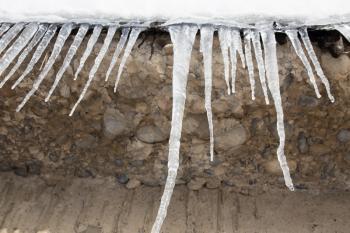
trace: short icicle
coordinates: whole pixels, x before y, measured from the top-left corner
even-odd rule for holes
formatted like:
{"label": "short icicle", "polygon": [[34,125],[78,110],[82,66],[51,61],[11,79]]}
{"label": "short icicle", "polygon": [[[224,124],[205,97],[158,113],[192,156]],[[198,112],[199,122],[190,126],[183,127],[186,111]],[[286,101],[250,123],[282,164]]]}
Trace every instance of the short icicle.
{"label": "short icicle", "polygon": [[301,60],[307,71],[309,78],[310,81],[313,86],[317,97],[320,98],[321,96],[318,89],[314,74],[311,66],[305,54],[301,43],[298,37],[298,31],[296,30],[286,30],[286,34],[287,34],[291,42],[294,49],[300,60]]}
{"label": "short icicle", "polygon": [[254,69],[253,60],[251,50],[251,32],[250,30],[246,30],[245,32],[244,30],[244,44],[245,58],[248,70],[248,74],[251,87],[251,96],[252,100],[255,100],[255,88]]}
{"label": "short icicle", "polygon": [[19,36],[11,46],[6,52],[0,60],[0,76],[2,73],[10,64],[20,52],[27,44],[34,35],[37,30],[38,30],[39,24],[37,23],[29,23],[25,28]]}
{"label": "short icicle", "polygon": [[87,59],[91,53],[93,49],[93,48],[97,41],[100,35],[103,28],[101,25],[98,25],[94,27],[93,32],[89,39],[85,50],[80,60],[79,66],[75,74],[74,80],[76,80],[84,65]]}
{"label": "short icicle", "polygon": [[17,87],[17,85],[19,85],[26,76],[28,74],[29,74],[39,60],[43,53],[47,47],[49,43],[54,36],[57,29],[57,26],[55,25],[50,25],[44,36],[38,46],[32,57],[25,70],[12,86],[11,89],[13,89]]}
{"label": "short icicle", "polygon": [[213,42],[214,28],[207,26],[201,28],[200,33],[201,31],[200,49],[203,55],[204,68],[205,90],[205,106],[207,114],[209,128],[210,138],[210,160],[213,161],[214,159],[214,138],[213,131],[212,108],[211,104],[212,82],[212,50]]}
{"label": "short icicle", "polygon": [[332,94],[331,94],[329,81],[328,80],[324,74],[320,64],[317,57],[315,53],[312,45],[308,35],[307,28],[303,28],[299,30],[299,33],[301,37],[309,56],[315,68],[316,72],[320,78],[326,89],[326,90],[328,97],[333,103],[335,100]]}
{"label": "short icicle", "polygon": [[277,119],[277,130],[279,137],[280,142],[277,151],[277,155],[283,174],[286,186],[292,191],[294,191],[294,188],[286,158],[284,152],[285,141],[284,120],[282,104],[279,79],[277,58],[276,51],[276,42],[274,32],[272,29],[264,29],[264,31],[261,31],[261,35],[263,42],[265,58],[265,65],[268,84],[269,89],[273,98],[276,111]]}
{"label": "short icicle", "polygon": [[0,28],[0,36],[2,36],[11,26],[11,24],[7,23],[5,23],[1,25]]}
{"label": "short icicle", "polygon": [[230,96],[231,92],[231,91],[229,79],[229,51],[231,38],[230,29],[229,29],[225,27],[221,27],[223,28],[219,28],[218,32],[219,34],[219,40],[223,58],[224,68],[224,78],[226,83],[228,95],[229,94]]}
{"label": "short icicle", "polygon": [[337,30],[346,38],[349,43],[350,43],[350,24],[344,24],[340,25],[336,25],[335,28]]}
{"label": "short icicle", "polygon": [[269,104],[269,100],[267,88],[266,77],[265,72],[265,68],[261,45],[260,36],[259,32],[255,31],[251,31],[251,37],[253,45],[254,51],[255,56],[258,68],[260,82],[261,84],[265,99],[265,103],[268,104]]}
{"label": "short icicle", "polygon": [[96,58],[94,64],[89,73],[88,81],[87,81],[81,94],[80,95],[78,100],[73,107],[69,115],[70,116],[72,116],[75,110],[84,97],[100,65],[107,51],[115,33],[117,29],[117,26],[109,26],[107,34],[104,40],[104,42]]}
{"label": "short icicle", "polygon": [[231,29],[230,33],[231,35],[230,43],[229,47],[230,45],[231,71],[232,76],[231,78],[232,92],[235,93],[235,86],[237,67],[237,53],[239,54],[241,62],[242,62],[242,67],[245,68],[245,56],[243,50],[242,42],[240,34],[240,31],[237,29]]}
{"label": "short icicle", "polygon": [[126,43],[130,30],[130,28],[128,27],[122,29],[122,33],[121,35],[118,43],[114,53],[113,54],[110,65],[106,73],[106,76],[105,81],[107,82],[110,75],[115,65],[120,54]]}
{"label": "short icicle", "polygon": [[33,38],[29,43],[27,47],[22,51],[16,63],[12,68],[10,72],[8,73],[4,79],[0,84],[0,88],[2,88],[4,84],[8,81],[17,70],[23,62],[28,55],[39,42],[42,38],[46,31],[48,27],[46,24],[41,24],[38,29]]}
{"label": "short icicle", "polygon": [[167,213],[167,208],[168,208],[175,184],[179,162],[180,139],[181,137],[182,125],[186,96],[186,91],[190,59],[193,45],[198,28],[197,26],[183,25],[175,25],[173,26],[169,26],[169,30],[174,47],[173,81],[173,97],[172,116],[171,129],[169,143],[168,168],[168,175],[156,219],[152,228],[151,233],[159,233],[162,225]]}
{"label": "short icicle", "polygon": [[39,87],[42,82],[45,78],[48,73],[51,69],[53,65],[60,53],[65,43],[73,28],[73,24],[72,23],[63,24],[59,32],[51,54],[46,63],[43,69],[35,81],[32,88],[27,94],[23,100],[19,105],[16,110],[17,112],[21,110],[26,103]]}
{"label": "short icicle", "polygon": [[58,72],[57,71],[56,77],[52,86],[46,98],[45,97],[45,102],[48,102],[50,98],[61,79],[63,75],[77,51],[83,40],[89,28],[89,24],[82,24],[79,28],[79,29],[65,57],[62,65]]}
{"label": "short icicle", "polygon": [[123,56],[120,63],[118,71],[117,76],[114,87],[114,92],[116,92],[117,88],[119,82],[126,62],[131,52],[133,47],[136,42],[139,35],[144,29],[145,28],[136,27],[135,29],[134,27],[130,33],[129,39],[125,48]]}
{"label": "short icicle", "polygon": [[0,54],[4,51],[11,41],[17,36],[19,32],[21,32],[25,25],[25,23],[17,23],[13,26],[1,37],[0,42]]}

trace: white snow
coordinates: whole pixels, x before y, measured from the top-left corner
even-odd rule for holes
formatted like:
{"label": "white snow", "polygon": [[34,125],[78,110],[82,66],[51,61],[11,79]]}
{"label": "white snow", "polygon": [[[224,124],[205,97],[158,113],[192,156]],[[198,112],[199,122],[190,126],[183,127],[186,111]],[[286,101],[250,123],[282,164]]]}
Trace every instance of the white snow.
{"label": "white snow", "polygon": [[350,1],[346,0],[292,0],[288,1],[272,0],[246,0],[241,2],[229,0],[212,1],[212,0],[130,0],[126,1],[118,0],[62,0],[58,1],[54,0],[0,0],[1,9],[0,12],[0,21],[6,21],[37,20],[53,22],[72,20],[83,21],[107,21],[115,19],[157,19],[170,20],[182,18],[207,20],[218,19],[234,19],[240,21],[258,21],[257,18],[275,18],[283,20],[297,19],[307,24],[320,23],[339,22],[350,19]]}

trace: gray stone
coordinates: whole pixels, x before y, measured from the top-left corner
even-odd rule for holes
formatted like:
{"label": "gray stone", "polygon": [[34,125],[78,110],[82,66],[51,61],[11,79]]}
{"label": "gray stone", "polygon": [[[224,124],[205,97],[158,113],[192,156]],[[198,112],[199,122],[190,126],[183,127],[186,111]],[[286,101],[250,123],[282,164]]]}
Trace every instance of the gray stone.
{"label": "gray stone", "polygon": [[92,177],[93,175],[93,174],[89,169],[85,168],[80,168],[80,167],[76,169],[75,174],[77,177],[81,178],[85,178]]}
{"label": "gray stone", "polygon": [[340,130],[337,136],[338,141],[343,142],[341,143],[345,143],[349,141],[350,139],[350,130],[346,129],[341,129],[343,130]]}
{"label": "gray stone", "polygon": [[191,179],[191,180],[187,185],[187,187],[191,190],[198,190],[202,188],[206,182],[207,181],[203,178],[195,177],[197,178]]}
{"label": "gray stone", "polygon": [[303,107],[316,107],[319,103],[318,99],[314,97],[310,96],[302,95],[299,99],[298,104]]}
{"label": "gray stone", "polygon": [[76,142],[75,143],[78,148],[85,149],[91,149],[96,147],[97,145],[97,138],[96,138],[92,135],[86,135],[76,140]]}
{"label": "gray stone", "polygon": [[122,167],[124,165],[124,161],[120,159],[116,159],[114,162],[114,164],[118,167]]}
{"label": "gray stone", "polygon": [[162,142],[168,139],[168,136],[164,133],[163,133],[161,129],[160,130],[157,126],[151,125],[147,125],[149,126],[144,126],[138,129],[136,135],[139,140],[146,143],[157,143]]}
{"label": "gray stone", "polygon": [[247,139],[247,133],[245,129],[240,123],[233,119],[225,119],[216,124],[216,129],[214,126],[215,145],[215,149],[226,151],[235,148],[245,143]]}
{"label": "gray stone", "polygon": [[124,115],[120,113],[117,109],[108,108],[105,113],[103,118],[104,126],[104,135],[108,138],[112,139],[116,137],[117,136],[122,135],[128,132],[128,122]]}
{"label": "gray stone", "polygon": [[28,174],[33,175],[40,175],[41,171],[42,163],[39,161],[29,161],[31,162],[27,162],[26,164],[28,172]]}
{"label": "gray stone", "polygon": [[26,166],[17,166],[19,167],[14,167],[14,173],[19,176],[26,177],[28,176],[28,171]]}
{"label": "gray stone", "polygon": [[121,184],[126,184],[129,180],[128,176],[127,175],[123,173],[124,174],[117,174],[116,177],[117,181]]}

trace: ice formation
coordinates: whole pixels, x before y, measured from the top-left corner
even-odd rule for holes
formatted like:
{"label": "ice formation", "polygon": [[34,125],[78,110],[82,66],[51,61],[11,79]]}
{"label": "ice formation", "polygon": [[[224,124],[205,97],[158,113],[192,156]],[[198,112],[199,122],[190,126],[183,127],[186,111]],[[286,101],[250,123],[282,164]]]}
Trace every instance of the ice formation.
{"label": "ice formation", "polygon": [[[275,32],[277,31],[286,33],[297,55],[304,65],[317,97],[321,97],[316,81],[314,70],[324,86],[329,99],[333,102],[334,98],[331,93],[329,81],[324,74],[319,63],[305,27],[276,28],[272,23],[246,27],[228,24],[188,23],[175,23],[171,21],[160,26],[169,31],[174,46],[173,83],[173,103],[171,129],[169,143],[168,168],[168,174],[158,213],[151,233],[159,233],[163,222],[165,218],[175,184],[179,162],[179,154],[182,125],[186,95],[186,88],[192,49],[198,29],[200,30],[200,50],[203,55],[204,70],[205,100],[210,136],[210,159],[213,160],[214,154],[214,139],[211,101],[212,89],[212,56],[214,32],[218,32],[220,45],[224,64],[224,77],[228,94],[236,93],[235,85],[238,55],[244,69],[246,66],[251,87],[251,97],[255,100],[255,86],[254,57],[256,62],[259,79],[263,92],[266,104],[270,104],[269,91],[274,104],[277,115],[277,130],[279,138],[279,145],[277,149],[277,157],[281,167],[286,185],[290,190],[294,190],[284,150],[285,142],[284,119],[277,62]],[[44,66],[31,89],[17,108],[17,112],[23,108],[31,96],[36,92],[56,61],[66,41],[74,28],[79,28],[73,41],[64,57],[63,61],[45,100],[48,101],[59,84],[66,70],[72,61],[89,30],[92,30],[74,78],[76,79],[87,59],[93,52],[94,47],[102,32],[103,28],[107,26],[108,30],[101,48],[89,73],[88,79],[76,103],[69,114],[71,116],[84,97],[95,75],[113,40],[115,34],[120,26],[121,35],[113,52],[112,59],[106,74],[105,82],[111,75],[115,75],[114,91],[116,91],[126,62],[141,32],[147,28],[138,24],[122,25],[118,23],[103,25],[78,24],[68,23],[61,24],[35,23],[1,23],[0,28],[0,74],[5,75],[0,84],[1,89],[14,75],[26,58],[34,51],[32,56],[24,70],[13,84],[12,89],[16,88],[33,69],[42,57],[49,45],[51,40],[56,37],[53,49],[49,55],[47,61],[43,61]],[[339,31],[350,41],[350,24],[337,24],[332,27]],[[112,72],[121,55],[120,63],[116,73]],[[10,64],[18,57],[15,65]]]}
{"label": "ice formation", "polygon": [[177,172],[179,165],[179,158],[180,142],[182,127],[182,123],[186,97],[186,89],[188,77],[189,67],[192,49],[195,37],[198,30],[197,26],[183,25],[185,26],[170,26],[169,29],[170,35],[174,46],[173,48],[174,52],[172,89],[173,97],[173,102],[171,126],[169,144],[168,167],[168,174],[165,185],[164,192],[162,196],[156,219],[152,228],[152,233],[159,233],[162,225],[167,213],[167,211],[176,181]]}

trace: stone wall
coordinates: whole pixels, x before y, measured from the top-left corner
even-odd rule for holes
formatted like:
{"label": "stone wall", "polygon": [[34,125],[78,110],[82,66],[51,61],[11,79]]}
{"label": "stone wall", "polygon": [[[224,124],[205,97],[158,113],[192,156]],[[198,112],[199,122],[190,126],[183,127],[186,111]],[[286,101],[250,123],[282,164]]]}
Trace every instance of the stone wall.
{"label": "stone wall", "polygon": [[[102,45],[104,36],[101,37],[77,81],[72,81],[86,43],[86,38],[49,103],[43,101],[63,60],[62,55],[37,93],[18,114],[14,111],[16,107],[30,88],[40,70],[36,69],[15,91],[10,89],[12,82],[7,83],[0,91],[0,172],[13,172],[20,176],[39,175],[50,185],[73,176],[88,178],[111,176],[129,188],[137,187],[141,184],[152,186],[164,184],[167,172],[167,155],[171,116],[172,46],[169,35],[165,32],[149,31],[141,35],[126,65],[117,93],[113,93],[115,74],[107,83],[103,80],[116,44],[113,43],[96,76],[87,94],[73,116],[69,118],[68,113],[80,94],[96,55]],[[221,52],[217,36],[214,41],[213,68],[214,77],[212,102],[214,118],[215,158],[213,162],[209,161],[209,134],[204,102],[204,84],[202,59],[197,38],[192,55],[180,157],[181,162],[177,182],[195,190],[202,187],[217,188],[223,185],[232,187],[244,193],[253,188],[285,187],[276,156],[278,141],[276,129],[276,116],[273,105],[265,105],[262,91],[256,75],[256,101],[252,101],[247,71],[239,64],[237,76],[236,94],[228,96],[225,85]],[[283,35],[278,35],[278,52],[282,97],[284,107],[286,135],[286,154],[293,178],[297,189],[323,190],[350,189],[350,113],[348,109],[350,96],[350,59],[346,52],[348,45],[341,46],[337,33],[312,33],[312,38],[317,41],[314,46],[322,66],[329,79],[336,101],[333,105],[327,98],[324,87],[318,82],[323,98],[317,99],[306,72],[290,44]],[[47,53],[39,63],[44,63],[47,58]],[[23,65],[16,77],[24,70]],[[68,50],[66,45],[62,54]]]}

